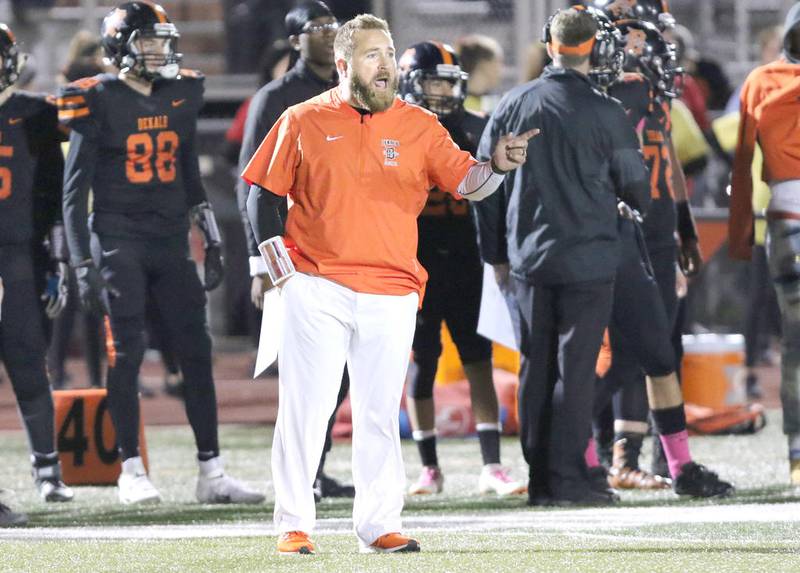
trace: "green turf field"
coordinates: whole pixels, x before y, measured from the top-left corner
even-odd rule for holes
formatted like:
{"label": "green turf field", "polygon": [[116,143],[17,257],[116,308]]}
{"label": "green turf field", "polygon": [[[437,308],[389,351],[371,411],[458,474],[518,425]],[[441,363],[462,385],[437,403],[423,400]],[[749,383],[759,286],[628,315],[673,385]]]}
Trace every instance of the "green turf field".
{"label": "green turf field", "polygon": [[[195,471],[191,433],[187,427],[147,429],[152,478],[166,502],[150,508],[126,508],[117,504],[114,488],[77,487],[75,503],[48,506],[38,501],[29,476],[25,438],[21,431],[0,434],[3,445],[0,486],[13,490],[1,499],[30,516],[29,527],[0,530],[0,571],[392,571],[413,572],[578,571],[800,571],[800,492],[788,487],[788,467],[778,413],[771,413],[768,427],[757,436],[692,439],[694,457],[736,482],[737,497],[719,502],[680,500],[671,493],[623,493],[620,507],[609,509],[533,510],[526,507],[523,499],[495,499],[475,495],[480,465],[477,440],[442,440],[439,455],[446,479],[444,494],[432,498],[408,501],[404,515],[408,530],[420,539],[423,552],[416,555],[359,555],[349,519],[350,502],[325,500],[319,507],[319,531],[314,534],[319,554],[307,557],[281,557],[274,554],[275,539],[271,527],[271,492],[268,452],[271,430],[263,427],[226,426],[222,431],[222,442],[230,473],[259,487],[269,496],[265,506],[203,506],[193,503]],[[328,472],[341,478],[348,475],[349,444],[337,444],[329,459]],[[503,441],[503,459],[521,477],[525,467],[515,439]],[[409,479],[416,477],[419,466],[413,442],[404,444]]]}

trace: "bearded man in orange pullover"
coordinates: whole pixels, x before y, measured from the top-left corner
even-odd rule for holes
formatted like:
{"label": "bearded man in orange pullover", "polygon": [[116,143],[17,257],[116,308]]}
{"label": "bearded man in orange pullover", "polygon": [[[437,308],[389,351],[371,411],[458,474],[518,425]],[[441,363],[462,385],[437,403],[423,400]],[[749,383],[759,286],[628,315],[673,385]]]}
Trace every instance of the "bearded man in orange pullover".
{"label": "bearded man in orange pullover", "polygon": [[[416,323],[416,314],[428,276],[417,258],[417,219],[433,186],[459,199],[478,200],[491,195],[503,181],[503,174],[525,163],[527,142],[538,129],[499,138],[490,161],[478,163],[468,152],[460,150],[433,113],[396,98],[398,78],[393,41],[387,23],[373,15],[360,15],[340,27],[333,45],[340,86],[286,110],[267,135],[242,175],[249,184],[248,217],[273,282],[280,282],[284,317],[279,352],[279,408],[272,449],[272,473],[275,491],[274,525],[280,534],[278,552],[312,554],[315,548],[309,537],[316,521],[312,486],[323,445],[328,418],[334,408],[345,361],[350,374],[353,429],[354,527],[362,552],[419,552],[419,542],[400,534],[405,477],[399,443],[399,406]],[[278,206],[286,194],[294,201],[284,224]]]}

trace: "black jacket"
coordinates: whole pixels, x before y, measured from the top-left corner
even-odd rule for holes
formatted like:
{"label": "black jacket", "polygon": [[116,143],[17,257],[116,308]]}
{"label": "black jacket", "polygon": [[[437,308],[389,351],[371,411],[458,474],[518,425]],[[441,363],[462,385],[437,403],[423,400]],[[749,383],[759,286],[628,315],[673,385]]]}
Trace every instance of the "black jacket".
{"label": "black jacket", "polygon": [[529,142],[526,164],[507,176],[502,187],[493,195],[475,205],[482,259],[491,264],[510,263],[512,275],[532,283],[554,285],[614,278],[619,259],[617,225],[617,197],[644,213],[650,198],[649,176],[640,151],[638,138],[619,103],[596,90],[585,76],[573,70],[548,67],[539,79],[513,89],[503,98],[484,131],[478,151],[479,159],[488,159],[499,137],[510,132],[517,134],[533,128],[541,128],[541,133]]}
{"label": "black jacket", "polygon": [[[315,75],[301,58],[292,69],[283,76],[263,86],[253,97],[248,109],[239,161],[238,173],[243,172],[264,138],[283,112],[290,107],[314,97],[335,86],[337,82],[332,78],[326,81]],[[242,178],[237,181],[237,200],[243,223],[250,256],[259,256],[257,245],[247,214],[247,199],[250,187]],[[286,214],[284,200],[283,220]]]}

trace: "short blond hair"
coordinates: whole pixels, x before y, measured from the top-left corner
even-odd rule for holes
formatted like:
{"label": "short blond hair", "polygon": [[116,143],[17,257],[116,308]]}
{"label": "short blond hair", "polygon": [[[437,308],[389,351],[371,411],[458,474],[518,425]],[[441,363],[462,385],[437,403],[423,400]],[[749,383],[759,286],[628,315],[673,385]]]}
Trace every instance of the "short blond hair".
{"label": "short blond hair", "polygon": [[381,30],[387,33],[391,38],[391,34],[388,23],[384,20],[371,14],[361,14],[344,23],[338,30],[334,42],[334,53],[337,60],[341,58],[348,62],[351,61],[354,49],[354,36],[357,31],[366,30]]}

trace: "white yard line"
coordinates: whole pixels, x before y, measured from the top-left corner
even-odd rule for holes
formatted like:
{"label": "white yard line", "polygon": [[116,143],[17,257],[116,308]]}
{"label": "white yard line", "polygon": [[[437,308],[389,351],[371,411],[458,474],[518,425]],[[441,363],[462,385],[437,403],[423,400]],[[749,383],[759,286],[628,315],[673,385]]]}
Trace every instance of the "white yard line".
{"label": "white yard line", "polygon": [[[800,523],[800,503],[762,504],[636,508],[616,508],[542,511],[488,511],[476,514],[438,515],[409,515],[404,518],[404,526],[408,531],[433,532],[480,532],[499,530],[521,534],[533,531],[560,533],[585,537],[614,539],[619,541],[634,540],[628,536],[615,535],[613,533],[648,526],[683,524]],[[19,528],[0,529],[0,540],[151,540],[274,536],[275,532],[270,522],[242,524],[165,525]],[[319,520],[315,536],[347,533],[352,530],[351,519],[331,518]],[[636,536],[637,541],[648,540],[652,542],[687,541],[681,538]]]}

